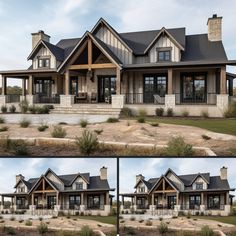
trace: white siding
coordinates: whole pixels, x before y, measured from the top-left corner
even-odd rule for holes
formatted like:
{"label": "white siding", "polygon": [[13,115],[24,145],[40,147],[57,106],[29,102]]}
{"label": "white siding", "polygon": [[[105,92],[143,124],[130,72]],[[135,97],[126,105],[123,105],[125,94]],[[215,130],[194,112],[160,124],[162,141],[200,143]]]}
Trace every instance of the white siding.
{"label": "white siding", "polygon": [[72,189],[75,190],[76,190],[76,183],[83,183],[83,189],[87,189],[87,183],[82,179],[84,178],[78,177],[74,182],[72,186]]}
{"label": "white siding", "polygon": [[60,190],[64,190],[64,183],[63,185],[59,178],[54,175],[54,174],[50,172],[45,176],[52,181]]}
{"label": "white siding", "polygon": [[180,190],[184,190],[184,184],[171,172],[170,171],[167,175],[167,178],[171,180]]}
{"label": "white siding", "polygon": [[122,62],[125,64],[132,64],[132,53],[116,36],[105,26],[101,26],[99,30],[97,31],[96,36],[97,37],[105,43],[109,48],[120,60]]}
{"label": "white siding", "polygon": [[143,187],[145,188],[145,192],[148,192],[148,190],[146,186],[143,182],[140,182],[136,189],[137,193],[141,193],[140,188],[144,188]]}
{"label": "white siding", "polygon": [[28,190],[26,185],[22,182],[20,182],[17,187],[16,192],[18,193],[22,193],[21,188],[25,187],[24,188],[24,192],[27,192]]}
{"label": "white siding", "polygon": [[179,62],[180,60],[180,50],[171,40],[168,36],[161,36],[158,40],[152,47],[149,52],[149,56],[151,64],[152,63],[157,62],[157,48],[168,47],[170,47],[172,49],[171,52],[171,60],[174,62]]}

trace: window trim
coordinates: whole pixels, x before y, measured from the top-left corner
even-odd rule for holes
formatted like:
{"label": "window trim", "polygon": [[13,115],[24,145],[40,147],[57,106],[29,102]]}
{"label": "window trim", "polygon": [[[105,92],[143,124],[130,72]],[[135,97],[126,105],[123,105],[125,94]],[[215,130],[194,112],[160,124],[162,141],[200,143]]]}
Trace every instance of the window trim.
{"label": "window trim", "polygon": [[[203,190],[204,189],[203,186],[204,188],[204,183],[202,182],[196,182],[195,184],[196,188],[195,186],[196,190]],[[201,185],[203,187],[201,188],[196,187],[198,186]]]}
{"label": "window trim", "polygon": [[[52,68],[51,67],[51,57],[49,56],[40,56],[37,58],[38,62],[38,69]],[[49,63],[49,65],[48,66],[44,66],[47,64],[45,63],[48,59]],[[41,59],[43,63],[44,62],[42,67],[41,65],[40,67],[40,61]]]}
{"label": "window trim", "polygon": [[[171,62],[172,60],[172,47],[162,47],[160,48],[156,48],[156,61],[159,62]],[[159,55],[160,52],[164,53],[169,52],[169,60],[164,59],[167,57],[165,55],[163,60],[158,59],[160,58]]]}
{"label": "window trim", "polygon": [[[76,182],[75,184],[76,186],[76,190],[83,190],[84,189],[83,186],[83,182]],[[82,183],[82,188],[78,188],[80,187],[77,188],[77,186],[80,186]]]}

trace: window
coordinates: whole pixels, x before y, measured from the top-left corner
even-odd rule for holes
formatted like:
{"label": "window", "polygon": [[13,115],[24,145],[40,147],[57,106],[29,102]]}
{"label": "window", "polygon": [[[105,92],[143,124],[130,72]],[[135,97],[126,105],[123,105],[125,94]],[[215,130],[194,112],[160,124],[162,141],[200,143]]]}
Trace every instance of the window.
{"label": "window", "polygon": [[145,192],[145,187],[139,187],[139,192]]}
{"label": "window", "polygon": [[169,50],[164,51],[160,50],[161,51],[157,51],[157,55],[158,55],[157,61],[170,61],[171,59],[171,51]]}
{"label": "window", "polygon": [[76,183],[76,190],[82,190],[83,188],[83,182],[80,182]]}
{"label": "window", "polygon": [[43,78],[45,79],[35,79],[34,93],[37,94],[50,97],[52,93],[52,90],[53,80],[48,78]]}
{"label": "window", "polygon": [[99,209],[100,207],[100,196],[96,195],[92,195],[88,196],[88,208],[93,209]]}
{"label": "window", "polygon": [[199,183],[201,182],[197,183],[196,184],[196,190],[202,190],[203,188],[203,183]]}
{"label": "window", "polygon": [[38,68],[49,68],[50,66],[50,58],[39,58],[38,61]]}
{"label": "window", "polygon": [[25,187],[21,187],[20,190],[20,192],[23,192],[21,193],[25,192]]}
{"label": "window", "polygon": [[69,207],[70,209],[74,209],[78,208],[78,207],[81,203],[81,197],[78,195],[71,195],[73,196],[69,196]]}
{"label": "window", "polygon": [[201,204],[201,196],[199,195],[193,195],[195,196],[190,196],[189,199],[189,209],[199,209],[199,207]]}
{"label": "window", "polygon": [[209,195],[208,198],[208,208],[211,209],[220,209],[220,196],[218,195]]}

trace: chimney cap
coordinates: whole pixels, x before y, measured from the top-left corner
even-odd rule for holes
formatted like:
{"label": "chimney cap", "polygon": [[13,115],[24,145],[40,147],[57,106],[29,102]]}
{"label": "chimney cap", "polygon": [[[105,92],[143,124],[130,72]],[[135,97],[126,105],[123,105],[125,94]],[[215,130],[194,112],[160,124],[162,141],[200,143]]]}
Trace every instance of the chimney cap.
{"label": "chimney cap", "polygon": [[39,31],[35,33],[31,33],[31,35],[34,35],[43,34],[48,37],[50,38],[51,37],[42,30],[37,30]]}
{"label": "chimney cap", "polygon": [[217,14],[213,14],[212,17],[209,17],[207,23],[208,26],[209,20],[216,19],[222,19],[224,17],[219,17]]}

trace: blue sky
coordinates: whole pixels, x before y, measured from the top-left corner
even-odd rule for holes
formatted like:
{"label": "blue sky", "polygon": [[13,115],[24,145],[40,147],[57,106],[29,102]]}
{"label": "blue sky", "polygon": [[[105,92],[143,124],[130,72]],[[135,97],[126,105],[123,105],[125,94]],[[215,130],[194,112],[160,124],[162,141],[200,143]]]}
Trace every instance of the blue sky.
{"label": "blue sky", "polygon": [[[134,191],[135,181],[135,175],[142,174],[147,181],[150,177],[151,178],[159,177],[166,172],[168,168],[171,168],[175,173],[180,175],[185,174],[201,173],[205,173],[210,172],[211,176],[215,176],[220,174],[220,168],[224,166],[228,168],[228,177],[229,183],[232,188],[236,188],[236,174],[235,169],[236,163],[236,159],[232,158],[169,158],[142,158],[138,159],[128,158],[121,158],[120,161],[120,193],[126,193]],[[235,196],[236,192],[233,193]]]}
{"label": "blue sky", "polygon": [[[103,0],[101,5],[101,0],[42,0],[38,1],[26,0],[7,0],[9,1],[0,0],[0,27],[1,31],[0,38],[0,70],[26,68],[29,64],[26,59],[30,52],[31,48],[31,33],[36,32],[41,29],[51,36],[51,42],[55,43],[62,38],[80,37],[86,30],[90,30],[95,24],[100,17],[105,18],[118,32],[144,30],[151,29],[158,29],[162,27],[181,27],[185,26],[188,34],[194,34],[207,32],[206,21],[214,12],[223,17],[223,40],[229,59],[236,59],[236,37],[235,32],[232,27],[236,19],[235,11],[236,7],[236,0],[228,0],[227,4],[221,0],[208,1],[202,0],[191,1],[187,0],[147,0],[143,1],[131,0]],[[229,71],[236,73],[236,68],[229,68]]]}
{"label": "blue sky", "polygon": [[[100,168],[104,166],[108,168],[108,180],[111,188],[117,188],[117,167],[115,158],[0,158],[0,193],[4,193],[14,192],[15,178],[16,174],[22,174],[25,178],[27,180],[34,177],[39,177],[46,172],[47,169],[50,168],[58,175],[79,173],[90,172],[90,174],[95,176],[100,175]],[[111,193],[116,195],[116,192]]]}

